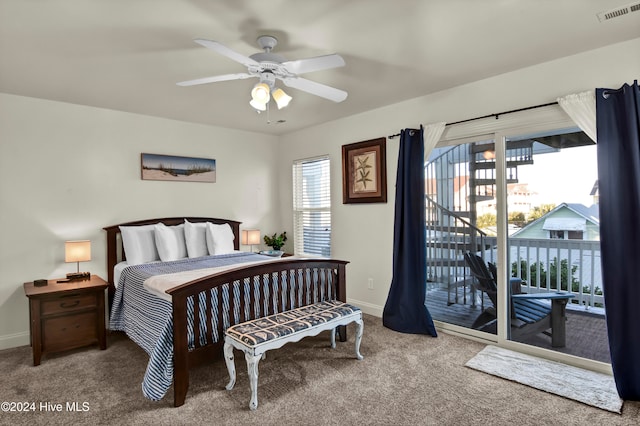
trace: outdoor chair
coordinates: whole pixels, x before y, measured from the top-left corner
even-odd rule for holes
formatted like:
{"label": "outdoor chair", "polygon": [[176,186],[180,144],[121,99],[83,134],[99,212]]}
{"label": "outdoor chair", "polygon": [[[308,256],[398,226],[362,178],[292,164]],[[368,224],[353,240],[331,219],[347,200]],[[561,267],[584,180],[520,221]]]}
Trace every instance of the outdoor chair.
{"label": "outdoor chair", "polygon": [[[514,277],[510,280],[510,293],[509,297],[510,307],[510,321],[512,338],[522,338],[542,332],[547,335],[552,336],[548,330],[552,327],[550,318],[552,307],[540,301],[540,295],[524,295],[521,290],[522,279]],[[493,305],[482,312],[472,327],[478,329],[485,327],[490,323],[494,324],[497,317],[497,285],[495,265],[487,265],[482,257],[467,251],[464,255],[466,263],[475,279],[472,284],[477,291],[487,294]],[[516,298],[512,295],[521,295]],[[493,273],[489,268],[492,267]]]}

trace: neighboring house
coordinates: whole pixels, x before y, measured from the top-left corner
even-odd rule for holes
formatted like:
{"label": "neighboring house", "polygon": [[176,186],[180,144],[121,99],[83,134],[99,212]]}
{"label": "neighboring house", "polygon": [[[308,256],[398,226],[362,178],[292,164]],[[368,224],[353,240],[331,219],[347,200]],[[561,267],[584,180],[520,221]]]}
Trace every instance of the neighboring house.
{"label": "neighboring house", "polygon": [[587,207],[578,203],[562,203],[543,216],[511,235],[512,238],[549,239],[564,239],[598,241],[600,240],[599,222],[599,209],[597,204]]}
{"label": "neighboring house", "polygon": [[[520,212],[526,215],[531,211],[533,202],[537,199],[538,193],[529,189],[528,184],[526,183],[509,183],[507,186],[507,210],[509,213],[516,212]],[[487,213],[495,214],[497,207],[494,191],[494,186],[486,187],[486,194],[490,199],[478,202],[477,207],[477,212],[478,216]]]}
{"label": "neighboring house", "polygon": [[[425,179],[425,186],[427,195],[437,202],[454,211],[464,211],[468,209],[467,201],[469,196],[469,176],[465,175],[461,175],[452,180],[453,190],[452,198],[447,205],[447,200],[439,199],[437,195],[437,179],[431,178]],[[537,192],[530,190],[527,183],[511,183],[507,185],[508,204],[507,209],[510,212],[521,212],[526,215],[532,210],[532,203],[537,197]],[[493,185],[482,186],[478,198],[479,200],[476,206],[477,216],[487,213],[495,214],[496,210],[496,206],[495,189]]]}

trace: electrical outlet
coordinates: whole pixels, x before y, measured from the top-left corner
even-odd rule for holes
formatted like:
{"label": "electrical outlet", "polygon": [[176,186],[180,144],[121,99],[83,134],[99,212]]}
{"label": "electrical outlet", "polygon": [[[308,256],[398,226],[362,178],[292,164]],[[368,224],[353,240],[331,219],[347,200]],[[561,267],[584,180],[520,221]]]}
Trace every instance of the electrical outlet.
{"label": "electrical outlet", "polygon": [[372,278],[368,278],[367,284],[368,288],[369,289],[373,289],[374,287],[373,280]]}

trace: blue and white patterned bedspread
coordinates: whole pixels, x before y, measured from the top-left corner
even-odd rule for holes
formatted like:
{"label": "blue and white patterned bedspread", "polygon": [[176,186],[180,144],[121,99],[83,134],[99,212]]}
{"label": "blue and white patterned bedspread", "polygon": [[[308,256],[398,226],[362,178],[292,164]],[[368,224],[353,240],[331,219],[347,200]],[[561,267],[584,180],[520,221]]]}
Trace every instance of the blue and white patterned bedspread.
{"label": "blue and white patterned bedspread", "polygon": [[[231,254],[144,264],[127,267],[123,270],[114,296],[110,318],[110,329],[124,332],[148,353],[150,358],[143,380],[142,387],[144,396],[155,401],[162,399],[173,382],[173,334],[172,307],[170,302],[162,299],[146,290],[143,286],[145,280],[151,276],[207,268],[211,268],[264,260],[265,256],[249,253],[236,252]],[[190,327],[188,341],[193,342],[193,332]]]}

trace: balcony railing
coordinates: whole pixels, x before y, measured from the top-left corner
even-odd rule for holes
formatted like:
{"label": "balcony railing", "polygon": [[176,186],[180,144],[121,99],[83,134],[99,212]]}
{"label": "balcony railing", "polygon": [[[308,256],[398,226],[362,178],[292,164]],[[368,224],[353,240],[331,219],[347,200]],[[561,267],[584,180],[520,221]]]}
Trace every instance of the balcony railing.
{"label": "balcony railing", "polygon": [[571,303],[581,305],[586,309],[593,307],[602,308],[604,303],[600,256],[600,241],[544,239],[509,238],[509,259],[511,266],[511,275],[522,278],[525,283],[522,289],[529,293],[555,291],[566,291],[576,295]]}
{"label": "balcony railing", "polygon": [[[571,302],[571,307],[587,309],[604,307],[604,303],[600,256],[600,241],[517,238],[509,238],[509,275],[523,279],[523,291],[530,293],[557,291],[569,292],[575,295]],[[497,258],[496,253],[497,239],[484,233],[464,219],[435,203],[427,197],[427,250],[428,288],[443,286],[448,290],[447,304],[459,303],[475,305],[476,301],[471,285],[472,276],[463,259],[463,251],[470,251],[479,255],[487,262],[495,262]]]}

